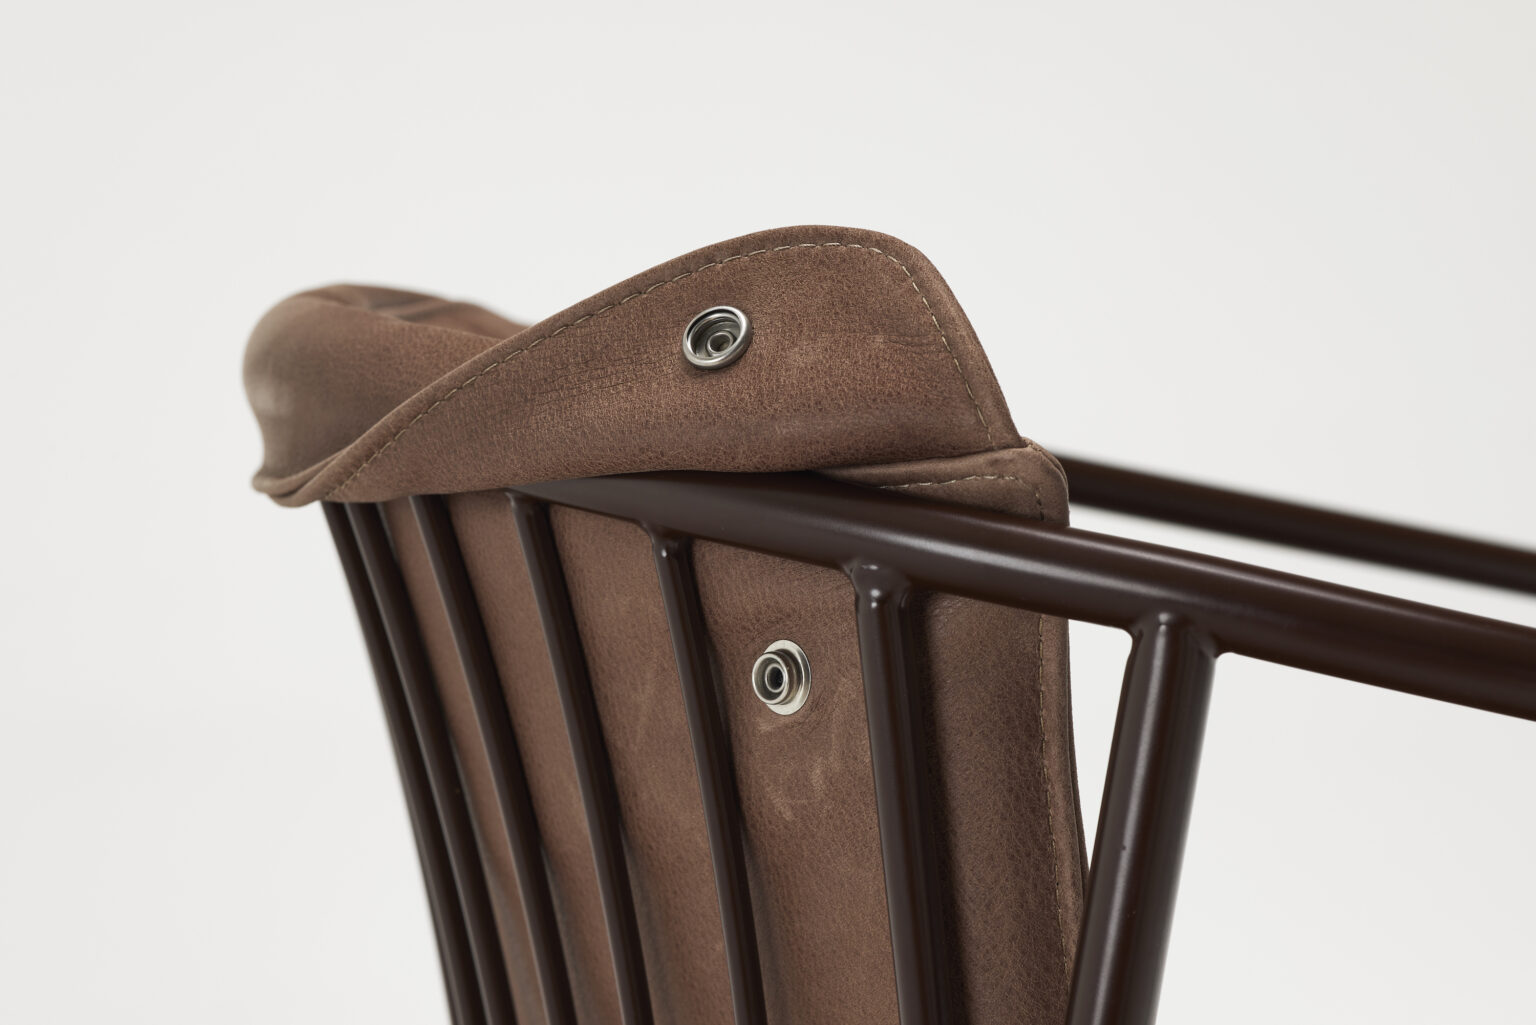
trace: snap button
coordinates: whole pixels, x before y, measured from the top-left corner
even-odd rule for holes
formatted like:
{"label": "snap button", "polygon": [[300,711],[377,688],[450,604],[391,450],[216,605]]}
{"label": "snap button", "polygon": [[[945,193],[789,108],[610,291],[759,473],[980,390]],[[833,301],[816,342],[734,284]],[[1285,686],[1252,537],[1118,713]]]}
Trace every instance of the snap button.
{"label": "snap button", "polygon": [[805,651],[792,641],[780,640],[769,645],[753,664],[751,676],[754,693],[771,710],[780,715],[789,715],[799,710],[807,701],[810,683],[810,667]]}
{"label": "snap button", "polygon": [[701,312],[688,325],[683,334],[683,353],[690,364],[703,369],[715,369],[726,366],[738,359],[751,342],[751,326],[747,316],[741,310],[728,306],[716,306]]}

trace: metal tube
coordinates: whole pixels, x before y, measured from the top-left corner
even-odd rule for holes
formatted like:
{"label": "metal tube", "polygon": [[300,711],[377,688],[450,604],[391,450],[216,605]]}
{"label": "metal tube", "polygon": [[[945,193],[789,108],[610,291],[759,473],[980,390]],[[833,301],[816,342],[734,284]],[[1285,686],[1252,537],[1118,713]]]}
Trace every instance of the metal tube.
{"label": "metal tube", "polygon": [[543,499],[657,525],[682,533],[832,566],[842,566],[852,554],[886,565],[922,587],[1131,630],[1149,610],[1162,609],[1200,625],[1220,650],[1456,703],[1536,719],[1536,630],[1179,550],[881,492],[802,474],[742,475],[664,473],[567,481],[522,487],[519,491]]}
{"label": "metal tube", "polygon": [[657,572],[671,634],[686,711],[708,835],[736,1025],[766,1025],[766,1014],[761,971],[744,855],[740,806],[724,722],[719,707],[688,540],[653,532],[652,537]]}
{"label": "metal tube", "polygon": [[453,879],[456,884],[487,1025],[512,1025],[516,1020],[480,854],[450,736],[411,603],[378,506],[350,504],[347,513],[384,626],[439,817]]}
{"label": "metal tube", "polygon": [[930,797],[924,772],[925,752],[921,737],[922,717],[911,682],[906,617],[911,585],[902,576],[878,564],[861,561],[849,564],[848,571],[857,593],[857,623],[898,1002],[900,1025],[943,1025],[951,1020],[940,896],[942,892],[931,828]]}
{"label": "metal tube", "polygon": [[358,615],[366,648],[372,665],[415,839],[436,936],[451,1018],[455,1025],[484,1025],[486,1018],[481,1001],[465,924],[436,807],[395,662],[345,507],[328,501],[322,505]]}
{"label": "metal tube", "polygon": [[652,1011],[632,892],[625,857],[617,797],[575,619],[545,504],[512,494],[512,510],[545,634],[556,686],[559,693],[583,801],[613,962],[623,1025],[651,1025]]}
{"label": "metal tube", "polygon": [[1474,582],[1536,594],[1536,553],[1502,545],[1372,519],[1111,466],[1065,456],[1060,460],[1068,477],[1073,503],[1080,504]]}
{"label": "metal tube", "polygon": [[1215,654],[1210,639],[1179,618],[1162,614],[1137,626],[1120,701],[1096,838],[1068,1019],[1069,1025],[1151,1025],[1155,1017],[1210,696]]}
{"label": "metal tube", "polygon": [[442,498],[415,496],[411,504],[445,608],[473,704],[512,857],[516,883],[526,919],[532,958],[548,1025],[576,1025],[575,1011],[540,838],[522,761],[500,679],[446,503]]}

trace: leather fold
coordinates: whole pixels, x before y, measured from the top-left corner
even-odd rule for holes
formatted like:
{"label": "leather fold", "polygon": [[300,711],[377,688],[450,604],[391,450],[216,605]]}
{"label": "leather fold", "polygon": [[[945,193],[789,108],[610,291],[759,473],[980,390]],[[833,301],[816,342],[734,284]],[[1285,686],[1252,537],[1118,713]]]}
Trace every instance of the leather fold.
{"label": "leather fold", "polygon": [[[468,492],[545,480],[653,470],[788,471],[939,458],[1018,446],[1020,442],[994,377],[966,316],[939,274],[921,253],[892,237],[858,229],[810,226],[773,229],[708,246],[637,275],[526,328],[479,307],[396,290],[343,285],[302,293],[281,302],[258,323],[246,351],[245,383],[266,447],[254,486],[286,506],[317,501],[381,501],[413,494]],[[682,357],[682,331],[698,312],[718,304],[739,308],[752,320],[752,343],[736,363],[710,371],[694,367]]]}

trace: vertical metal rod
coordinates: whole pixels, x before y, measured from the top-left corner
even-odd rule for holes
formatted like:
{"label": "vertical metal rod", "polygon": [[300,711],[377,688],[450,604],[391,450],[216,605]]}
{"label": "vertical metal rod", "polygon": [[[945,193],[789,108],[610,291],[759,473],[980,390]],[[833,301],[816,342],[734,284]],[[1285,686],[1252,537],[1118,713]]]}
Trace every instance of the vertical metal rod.
{"label": "vertical metal rod", "polygon": [[636,915],[624,851],[618,804],[598,715],[563,571],[554,541],[547,505],[508,491],[541,619],[574,757],[578,783],[581,791],[614,965],[622,1025],[651,1025],[652,1013]]}
{"label": "vertical metal rod", "polygon": [[900,1025],[943,1025],[951,1020],[951,999],[946,980],[943,919],[926,779],[921,707],[909,677],[910,658],[906,616],[911,587],[905,578],[884,566],[854,561],[847,570],[857,592],[857,622],[898,1001]]}
{"label": "vertical metal rod", "polygon": [[434,927],[452,1021],[457,1025],[484,1025],[486,1020],[478,989],[468,937],[427,772],[410,720],[409,710],[385,630],[346,511],[339,503],[321,503],[358,615],[365,644],[372,665],[415,839]]}
{"label": "vertical metal rod", "polygon": [[552,1025],[575,1025],[576,1016],[538,828],[517,741],[484,624],[446,503],[439,497],[412,496],[411,505],[429,557],[469,689],[508,840],[546,1019]]}
{"label": "vertical metal rod", "polygon": [[392,652],[436,806],[469,942],[487,1025],[512,1025],[516,1019],[479,851],[443,711],[412,607],[378,505],[349,504],[346,508]]}
{"label": "vertical metal rod", "polygon": [[697,590],[690,542],[687,538],[651,531],[656,567],[671,634],[688,722],[710,846],[736,1025],[766,1025],[766,1013],[760,964],[745,862],[739,802],[725,724],[720,710]]}
{"label": "vertical metal rod", "polygon": [[1195,627],[1169,614],[1144,620],[1135,630],[1117,717],[1091,869],[1086,909],[1072,988],[1068,1025],[1151,1025],[1155,1018],[1211,691],[1216,651],[1212,641]]}

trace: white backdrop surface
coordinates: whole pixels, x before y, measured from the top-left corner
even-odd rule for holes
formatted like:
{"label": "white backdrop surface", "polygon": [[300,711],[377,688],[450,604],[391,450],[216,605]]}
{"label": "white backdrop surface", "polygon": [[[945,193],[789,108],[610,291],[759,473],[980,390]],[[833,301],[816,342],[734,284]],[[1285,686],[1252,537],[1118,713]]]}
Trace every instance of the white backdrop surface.
{"label": "white backdrop surface", "polygon": [[[73,3],[8,8],[0,36],[0,251],[7,395],[0,408],[6,550],[0,565],[0,1020],[11,1022],[431,1022],[447,1020],[417,866],[362,648],[318,511],[281,511],[247,489],[259,448],[238,375],[244,336],[266,306],[298,289],[342,279],[456,294],[533,320],[670,256],[715,240],[784,223],[842,223],[898,234],[933,258],[971,314],[1024,433],[1049,447],[1536,547],[1532,379],[1536,364],[1536,9],[1527,3],[1412,3],[526,5]],[[1536,726],[1228,658],[1221,663],[1164,995],[1164,1022],[1532,1022]],[[1191,546],[1522,622],[1536,623],[1536,601],[1081,511],[1077,524]],[[1125,642],[1111,631],[1074,627],[1075,702],[1087,819],[1095,815]]]}

